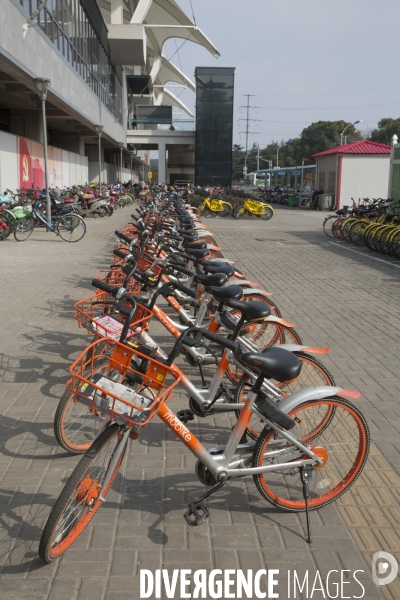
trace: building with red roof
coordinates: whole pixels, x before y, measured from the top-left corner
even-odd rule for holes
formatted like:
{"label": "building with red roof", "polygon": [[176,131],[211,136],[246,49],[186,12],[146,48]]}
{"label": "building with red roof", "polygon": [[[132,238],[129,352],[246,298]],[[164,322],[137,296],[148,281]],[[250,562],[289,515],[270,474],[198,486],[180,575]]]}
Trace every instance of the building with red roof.
{"label": "building with red roof", "polygon": [[387,145],[365,140],[356,142],[347,144],[313,155],[316,161],[317,168],[316,175],[316,188],[324,190],[325,194],[332,196],[332,207],[340,208],[345,205],[350,205],[352,197],[356,202],[363,197],[376,198],[380,197],[387,198],[389,175],[391,147]]}

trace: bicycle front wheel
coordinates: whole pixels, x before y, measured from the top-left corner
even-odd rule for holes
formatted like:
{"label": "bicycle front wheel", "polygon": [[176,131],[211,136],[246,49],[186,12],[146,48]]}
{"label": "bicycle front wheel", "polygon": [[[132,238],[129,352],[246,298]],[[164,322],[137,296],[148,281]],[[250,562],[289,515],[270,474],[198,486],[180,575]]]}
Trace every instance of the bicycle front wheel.
{"label": "bicycle front wheel", "polygon": [[272,208],[273,207],[266,207],[260,212],[259,212],[257,216],[259,216],[262,220],[266,220],[266,221],[270,220],[273,216],[274,212]]}
{"label": "bicycle front wheel", "polygon": [[82,217],[74,214],[67,214],[59,217],[56,224],[56,231],[59,236],[65,241],[70,242],[76,242],[83,238],[86,232],[86,223]]}
{"label": "bicycle front wheel", "polygon": [[[73,454],[83,454],[89,449],[104,423],[105,415],[98,411],[92,411],[85,405],[75,401],[75,395],[67,389],[61,398],[57,408],[54,420],[54,431],[58,444],[65,450]],[[94,373],[108,374],[109,360],[106,358],[99,360],[95,367],[85,371],[85,376],[89,377]]]}
{"label": "bicycle front wheel", "polygon": [[102,487],[113,456],[121,440],[123,429],[118,424],[113,424],[106,429],[95,441],[92,446],[82,458],[72,473],[54,506],[49,516],[41,538],[39,549],[39,556],[48,563],[56,559],[72,545],[84,530],[94,516],[101,505],[100,495],[103,499],[110,489],[124,456],[124,451],[113,470],[110,481],[106,487]]}
{"label": "bicycle front wheel", "polygon": [[29,215],[17,220],[14,229],[14,237],[18,242],[24,241],[29,238],[33,231],[34,230],[35,222],[34,218],[30,215]]}
{"label": "bicycle front wheel", "polygon": [[[290,434],[312,449],[322,460],[321,464],[314,467],[309,485],[309,510],[320,508],[334,501],[349,489],[360,475],[367,461],[370,442],[368,426],[361,412],[348,400],[334,396],[328,399],[308,401],[288,414],[296,423]],[[305,501],[303,495],[303,488],[298,467],[279,469],[279,465],[303,459],[304,455],[293,443],[267,426],[259,436],[253,454],[253,467],[273,465],[275,470],[253,476],[256,486],[262,497],[272,504],[287,511],[298,512],[305,510]],[[321,428],[321,414],[325,415],[332,407],[334,411],[328,427]]]}

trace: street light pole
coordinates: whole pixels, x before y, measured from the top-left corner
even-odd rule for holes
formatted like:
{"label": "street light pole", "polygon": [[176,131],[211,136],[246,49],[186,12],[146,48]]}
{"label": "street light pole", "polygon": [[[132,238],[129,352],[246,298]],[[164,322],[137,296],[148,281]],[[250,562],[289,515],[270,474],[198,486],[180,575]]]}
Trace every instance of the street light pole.
{"label": "street light pole", "polygon": [[[45,169],[45,186],[46,208],[46,216],[49,222],[51,219],[51,205],[49,192],[48,169],[48,159],[47,136],[47,127],[45,103],[46,103],[47,91],[51,83],[49,79],[45,78],[33,78],[40,97],[42,108],[43,132],[44,157]],[[47,227],[47,231],[50,231],[49,227]]]}
{"label": "street light pole", "polygon": [[103,125],[99,124],[94,127],[98,135],[98,148],[99,168],[99,189],[101,193],[101,176],[102,172],[101,163],[101,137],[103,129]]}
{"label": "street light pole", "polygon": [[119,144],[120,150],[120,183],[122,186],[122,159],[123,153],[124,143],[120,142]]}
{"label": "street light pole", "polygon": [[[341,139],[340,144],[342,147],[343,143],[343,137],[346,130],[351,126],[362,122],[362,120],[358,120],[353,123],[349,123],[344,129],[340,135]],[[347,136],[345,136],[345,143],[346,145],[347,137]]]}

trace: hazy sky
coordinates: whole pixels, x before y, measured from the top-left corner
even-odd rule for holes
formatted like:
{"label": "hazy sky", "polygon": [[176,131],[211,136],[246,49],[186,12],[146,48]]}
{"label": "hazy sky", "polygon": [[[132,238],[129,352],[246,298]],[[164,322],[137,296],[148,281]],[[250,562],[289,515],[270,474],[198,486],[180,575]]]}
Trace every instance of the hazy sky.
{"label": "hazy sky", "polygon": [[[244,145],[244,122],[237,119],[245,116],[244,110],[239,108],[248,101],[243,94],[254,94],[250,103],[261,108],[251,110],[251,117],[262,121],[251,122],[250,130],[258,134],[249,136],[249,147],[254,141],[262,147],[273,140],[285,140],[298,135],[304,127],[318,120],[344,120],[350,122],[361,119],[360,130],[374,128],[382,117],[400,118],[399,38],[400,8],[399,0],[211,0],[176,0],[189,16],[192,2],[197,24],[217,48],[222,56],[216,60],[198,44],[186,42],[172,61],[193,80],[195,66],[222,66],[235,67],[235,106],[234,141]],[[190,90],[172,89],[189,108],[194,109],[195,94]],[[164,52],[169,58],[183,42],[177,39],[168,41],[164,48]]]}

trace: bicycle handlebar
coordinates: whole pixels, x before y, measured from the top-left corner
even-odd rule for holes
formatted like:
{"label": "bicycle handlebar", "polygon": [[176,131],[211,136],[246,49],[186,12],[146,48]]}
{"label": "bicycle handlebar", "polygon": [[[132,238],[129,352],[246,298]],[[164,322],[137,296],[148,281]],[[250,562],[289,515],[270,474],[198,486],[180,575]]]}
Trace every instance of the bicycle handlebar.
{"label": "bicycle handlebar", "polygon": [[116,236],[121,239],[125,241],[129,244],[131,244],[134,240],[134,239],[127,236],[121,232],[120,233],[117,229],[115,232],[115,234]]}
{"label": "bicycle handlebar", "polygon": [[92,286],[105,292],[110,294],[115,297],[116,297],[117,294],[119,289],[118,287],[112,286],[107,283],[97,279],[93,279],[91,283]]}
{"label": "bicycle handlebar", "polygon": [[128,255],[128,253],[125,253],[117,249],[114,249],[113,251],[113,255],[124,260]]}
{"label": "bicycle handlebar", "polygon": [[170,265],[168,264],[167,266],[180,273],[185,274],[189,276],[193,276],[193,272],[185,268],[174,264]]}
{"label": "bicycle handlebar", "polygon": [[232,351],[236,351],[239,345],[237,343],[227,339],[220,335],[202,329],[200,330],[204,337],[217,344],[223,346],[228,349]]}

